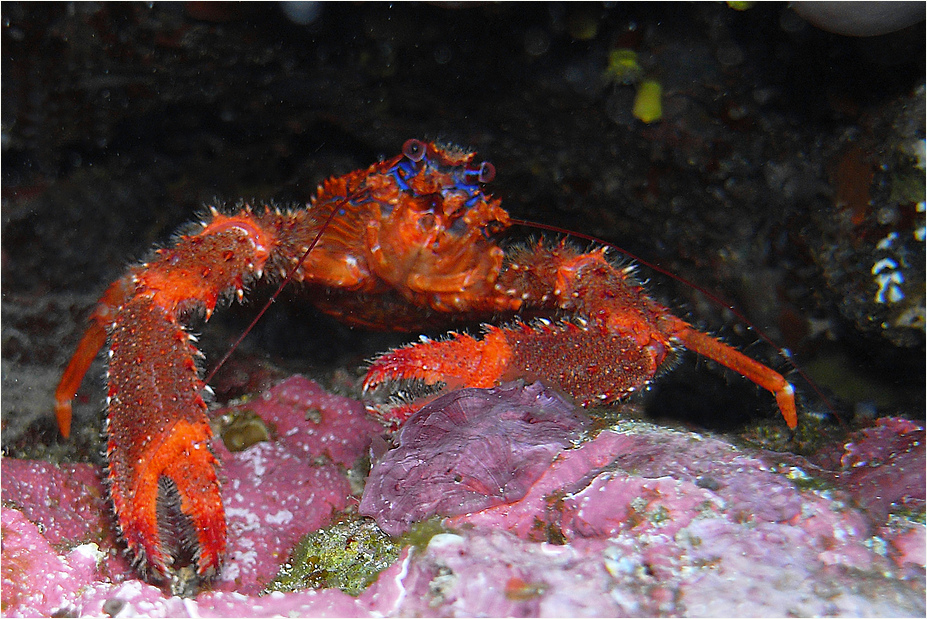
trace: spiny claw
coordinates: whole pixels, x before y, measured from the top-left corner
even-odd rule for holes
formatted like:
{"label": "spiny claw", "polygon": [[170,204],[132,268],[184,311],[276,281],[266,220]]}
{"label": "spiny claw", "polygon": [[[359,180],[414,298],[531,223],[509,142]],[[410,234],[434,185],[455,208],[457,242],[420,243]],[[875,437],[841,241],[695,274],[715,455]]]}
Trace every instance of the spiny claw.
{"label": "spiny claw", "polygon": [[217,572],[225,546],[226,527],[216,470],[219,462],[209,447],[212,435],[201,394],[202,386],[195,363],[197,352],[175,318],[144,296],[129,300],[117,316],[111,337],[108,403],[108,453],[111,493],[120,526],[131,552],[161,578],[175,578],[179,573],[194,571],[197,579],[206,579]]}
{"label": "spiny claw", "polygon": [[394,350],[379,357],[371,364],[364,381],[364,390],[389,381],[402,380],[420,380],[428,384],[445,382],[449,388],[470,387],[486,388],[494,386],[508,368],[511,351],[502,330],[495,327],[486,327],[486,333],[483,339],[479,340],[465,334],[452,333],[450,338],[445,340],[426,340]]}
{"label": "spiny claw", "polygon": [[218,462],[208,447],[208,428],[197,428],[185,422],[178,422],[171,430],[171,435],[158,441],[138,457],[147,462],[126,473],[121,466],[119,455],[111,447],[110,455],[113,460],[110,472],[111,492],[119,523],[128,545],[142,565],[146,565],[161,578],[174,578],[185,569],[193,568],[197,577],[203,581],[217,573],[225,546],[226,525],[216,472]]}
{"label": "spiny claw", "polygon": [[181,428],[178,435],[169,439],[150,464],[140,466],[126,484],[113,466],[111,470],[111,492],[120,527],[130,549],[136,556],[140,566],[149,568],[158,578],[175,580],[184,572],[190,572],[198,581],[207,580],[217,573],[225,547],[226,526],[216,471],[216,459],[203,441],[189,441],[188,428]]}
{"label": "spiny claw", "polygon": [[529,324],[518,322],[502,328],[487,326],[482,341],[460,333],[447,340],[417,343],[388,353],[373,362],[365,379],[365,389],[390,380],[416,379],[431,383],[443,381],[451,388],[468,387],[489,388],[501,381],[516,378],[541,379],[571,394],[584,406],[616,401],[646,386],[668,354],[670,343],[655,336],[644,346],[632,336],[614,332],[603,322],[578,319],[554,322],[542,320]]}

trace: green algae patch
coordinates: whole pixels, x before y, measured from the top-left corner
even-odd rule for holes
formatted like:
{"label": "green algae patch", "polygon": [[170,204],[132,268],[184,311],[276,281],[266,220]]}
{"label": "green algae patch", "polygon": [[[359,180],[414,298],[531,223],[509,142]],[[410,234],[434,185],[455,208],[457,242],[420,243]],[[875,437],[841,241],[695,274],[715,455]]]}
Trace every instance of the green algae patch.
{"label": "green algae patch", "polygon": [[453,531],[443,525],[443,516],[437,516],[426,520],[414,523],[408,532],[396,538],[395,538],[400,547],[410,546],[418,550],[425,550],[433,537],[437,535]]}
{"label": "green algae patch", "polygon": [[336,588],[354,596],[358,595],[377,578],[380,572],[398,559],[401,547],[389,536],[382,532],[371,519],[347,519],[304,536],[294,549],[289,560],[282,567],[276,578],[267,586],[266,591],[293,592],[308,589]]}
{"label": "green algae patch", "polygon": [[228,413],[213,421],[213,431],[220,436],[227,449],[232,452],[240,452],[259,442],[270,442],[274,433],[273,427],[267,424],[259,415],[249,408],[241,409],[230,409]]}

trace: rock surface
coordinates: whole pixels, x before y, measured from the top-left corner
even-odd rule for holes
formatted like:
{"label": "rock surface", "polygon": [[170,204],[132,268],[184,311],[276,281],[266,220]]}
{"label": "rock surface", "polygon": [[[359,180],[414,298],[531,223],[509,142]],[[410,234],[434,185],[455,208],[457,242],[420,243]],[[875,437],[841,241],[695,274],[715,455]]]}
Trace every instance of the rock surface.
{"label": "rock surface", "polygon": [[[924,525],[897,517],[874,525],[874,514],[852,506],[849,492],[838,485],[809,483],[812,475],[836,474],[811,465],[781,464],[777,454],[739,448],[717,438],[636,422],[622,422],[574,448],[563,445],[521,498],[445,519],[446,532],[433,536],[424,548],[408,549],[356,598],[335,589],[259,595],[303,533],[328,525],[334,513],[356,504],[346,472],[380,428],[364,416],[360,403],[324,393],[317,385],[297,375],[243,405],[274,428],[273,438],[234,454],[217,445],[224,467],[224,496],[230,527],[230,549],[221,578],[194,599],[174,598],[138,579],[115,541],[99,470],[89,465],[56,466],[45,462],[3,459],[3,615],[11,617],[68,613],[73,616],[266,616],[292,613],[317,616],[428,615],[562,616],[671,615],[924,615]],[[537,387],[513,384],[492,392],[521,405],[538,396]],[[552,423],[576,429],[577,412],[559,405],[548,407]],[[505,411],[494,394],[486,410]],[[479,413],[471,417],[480,428],[489,421]],[[458,403],[462,395],[451,393],[444,402]],[[880,463],[889,475],[895,460]],[[923,454],[923,442],[911,449]]]}

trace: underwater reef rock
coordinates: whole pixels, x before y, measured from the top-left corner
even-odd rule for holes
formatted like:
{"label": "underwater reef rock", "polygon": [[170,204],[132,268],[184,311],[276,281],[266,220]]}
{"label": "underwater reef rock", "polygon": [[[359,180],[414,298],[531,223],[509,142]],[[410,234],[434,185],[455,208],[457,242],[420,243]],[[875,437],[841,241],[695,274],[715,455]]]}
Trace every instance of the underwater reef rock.
{"label": "underwater reef rock", "polygon": [[[625,420],[573,447],[585,424],[579,412],[552,399],[538,412],[494,421],[485,411],[506,417],[498,399],[524,402],[545,393],[536,386],[509,386],[480,393],[451,394],[446,402],[480,402],[463,420],[474,427],[408,430],[421,444],[479,434],[472,429],[482,427],[490,444],[506,426],[515,444],[536,428],[523,420],[535,418],[557,438],[524,496],[444,519],[445,531],[408,548],[355,598],[338,589],[262,593],[302,534],[330,524],[333,513],[356,505],[345,470],[381,429],[364,415],[361,403],[330,395],[303,377],[294,377],[242,405],[269,425],[271,439],[232,454],[219,443],[214,447],[222,461],[231,546],[220,578],[193,599],[174,598],[138,578],[116,543],[98,467],[3,458],[3,616],[261,616],[294,614],[312,616],[625,616],[790,615],[924,616],[924,526],[921,519],[894,514],[881,527],[840,488],[839,456],[832,469],[820,468],[795,456],[734,446],[721,438]],[[890,476],[906,453],[923,458],[924,443],[915,423],[887,420],[859,434],[846,449],[848,460]],[[514,459],[497,480],[513,478],[521,460]],[[891,441],[906,441],[906,452]]]}
{"label": "underwater reef rock", "polygon": [[903,418],[881,418],[876,421],[874,426],[852,433],[839,462],[844,469],[840,474],[840,483],[854,498],[859,506],[866,510],[877,524],[882,523],[891,511],[906,508],[923,511],[925,506],[925,466],[925,430],[923,425]]}
{"label": "underwater reef rock", "polygon": [[[291,377],[263,394],[218,415],[254,413],[273,429],[273,441],[256,443],[244,451],[232,453],[217,439],[212,446],[222,463],[224,503],[229,533],[229,545],[222,572],[211,588],[255,595],[276,575],[282,561],[302,536],[329,524],[334,512],[346,509],[352,498],[347,470],[366,453],[371,437],[383,431],[381,426],[366,416],[362,403],[325,392],[320,386],[300,376]],[[99,468],[86,464],[62,464],[4,458],[2,462],[3,496],[4,507],[13,507],[41,530],[46,542],[60,548],[92,543],[106,557],[101,566],[102,575],[116,583],[136,576],[116,541],[115,528]],[[42,607],[24,606],[22,614],[43,614]],[[26,580],[19,570],[9,575],[18,586]],[[4,571],[4,605],[7,591],[7,575]],[[7,550],[8,537],[4,530],[4,554]]]}

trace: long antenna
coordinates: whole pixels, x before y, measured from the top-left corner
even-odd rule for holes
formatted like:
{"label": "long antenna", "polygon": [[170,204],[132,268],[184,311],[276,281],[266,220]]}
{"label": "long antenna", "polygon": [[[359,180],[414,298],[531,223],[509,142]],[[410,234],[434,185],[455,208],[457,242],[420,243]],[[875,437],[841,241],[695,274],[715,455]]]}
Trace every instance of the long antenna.
{"label": "long antenna", "polygon": [[262,317],[273,303],[288,283],[292,280],[296,273],[310,253],[315,248],[323,234],[336,214],[344,203],[350,200],[346,197],[335,205],[310,244],[297,263],[290,269],[277,288],[248,326],[239,336],[220,360],[209,372],[203,381],[208,384],[219,370]]}

